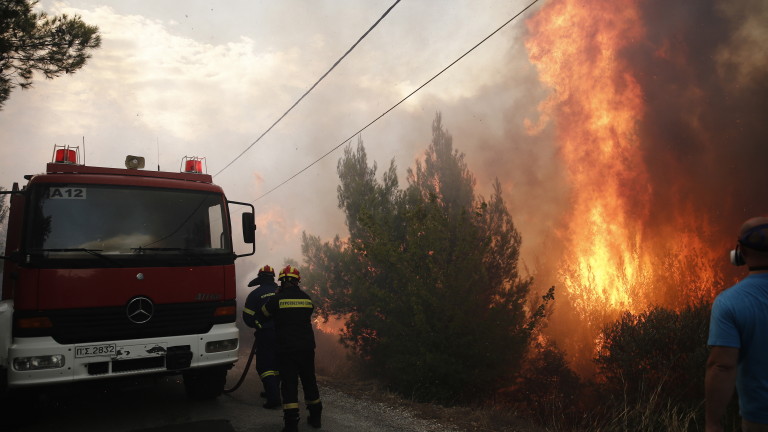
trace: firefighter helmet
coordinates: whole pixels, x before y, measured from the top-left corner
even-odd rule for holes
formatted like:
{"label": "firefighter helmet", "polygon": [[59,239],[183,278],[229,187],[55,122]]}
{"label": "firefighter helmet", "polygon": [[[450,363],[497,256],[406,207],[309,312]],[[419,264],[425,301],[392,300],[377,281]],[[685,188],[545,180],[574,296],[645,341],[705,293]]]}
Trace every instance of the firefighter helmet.
{"label": "firefighter helmet", "polygon": [[268,280],[274,281],[275,273],[275,269],[268,265],[265,265],[258,270],[257,277],[248,283],[249,288],[250,287],[263,284]]}
{"label": "firefighter helmet", "polygon": [[288,278],[295,278],[298,282],[301,279],[299,270],[296,268],[292,266],[286,266],[285,268],[280,271],[278,279],[282,281],[283,279]]}
{"label": "firefighter helmet", "polygon": [[275,275],[275,271],[271,266],[267,265],[265,265],[258,270],[258,276],[260,276],[265,275],[274,277]]}

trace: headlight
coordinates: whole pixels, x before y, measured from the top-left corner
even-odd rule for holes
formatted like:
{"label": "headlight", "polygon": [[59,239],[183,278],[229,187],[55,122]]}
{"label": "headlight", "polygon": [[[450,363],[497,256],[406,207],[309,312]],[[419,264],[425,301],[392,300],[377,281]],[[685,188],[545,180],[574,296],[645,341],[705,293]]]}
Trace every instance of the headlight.
{"label": "headlight", "polygon": [[218,352],[229,351],[237,349],[238,345],[238,339],[237,338],[233,339],[207,342],[205,346],[205,353],[214,353]]}
{"label": "headlight", "polygon": [[13,363],[14,369],[18,371],[23,371],[60,368],[64,366],[65,362],[65,359],[63,355],[49,355],[45,356],[23,357],[14,358]]}

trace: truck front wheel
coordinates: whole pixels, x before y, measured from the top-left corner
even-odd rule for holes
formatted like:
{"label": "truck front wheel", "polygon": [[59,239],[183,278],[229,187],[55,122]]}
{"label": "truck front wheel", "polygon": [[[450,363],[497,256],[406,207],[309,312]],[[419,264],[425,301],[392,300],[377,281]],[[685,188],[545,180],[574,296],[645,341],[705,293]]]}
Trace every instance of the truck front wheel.
{"label": "truck front wheel", "polygon": [[194,400],[205,400],[215,398],[222,394],[226,382],[227,368],[221,367],[208,368],[190,371],[183,373],[184,384],[187,396]]}

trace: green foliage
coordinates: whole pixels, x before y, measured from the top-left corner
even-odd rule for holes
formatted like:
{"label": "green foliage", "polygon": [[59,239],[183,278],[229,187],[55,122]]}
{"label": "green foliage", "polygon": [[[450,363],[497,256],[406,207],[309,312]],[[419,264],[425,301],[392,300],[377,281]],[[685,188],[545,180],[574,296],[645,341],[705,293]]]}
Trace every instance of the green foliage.
{"label": "green foliage", "polygon": [[34,71],[40,72],[48,80],[66,73],[73,73],[82,67],[90,56],[90,51],[99,47],[101,42],[97,27],[85,24],[79,16],[71,17],[65,15],[49,17],[43,12],[34,14],[33,7],[38,3],[27,0],[3,0],[0,4],[0,110],[12,91],[17,85],[23,89],[31,87]]}
{"label": "green foliage", "polygon": [[[7,217],[9,209],[8,201],[6,199],[6,195],[0,195],[0,254],[3,255],[5,254],[5,249],[7,229]],[[3,272],[3,266],[0,266],[0,276]],[[0,191],[4,191],[6,189],[0,185]]]}
{"label": "green foliage", "polygon": [[[706,345],[711,304],[701,302],[677,311],[657,307],[639,314],[625,313],[616,321],[602,328],[600,349],[595,360],[599,372],[590,380],[579,380],[570,370],[556,346],[537,346],[529,354],[516,385],[503,393],[505,400],[554,431],[612,432],[617,431],[657,431],[690,432],[703,430],[704,376],[708,349]],[[726,432],[739,430],[738,406],[734,397],[725,417]]]}
{"label": "green foliage", "polygon": [[347,319],[342,341],[355,352],[367,368],[400,392],[415,398],[451,402],[461,399],[485,397],[511,381],[533,331],[544,314],[544,308],[535,308],[535,314],[527,315],[526,303],[532,279],[519,276],[518,262],[521,239],[502,199],[500,183],[495,182],[493,195],[488,202],[474,195],[474,180],[461,154],[453,149],[451,136],[444,130],[438,113],[433,124],[433,139],[425,154],[424,161],[408,172],[408,188],[400,190],[393,161],[380,182],[376,178],[377,165],[369,166],[365,150],[360,140],[355,150],[347,148],[338,164],[340,183],[338,190],[339,207],[345,212],[350,238],[323,242],[318,237],[303,234],[302,252],[306,261],[305,286],[312,290],[322,316],[337,315]]}
{"label": "green foliage", "polygon": [[514,386],[501,393],[505,402],[512,404],[518,411],[524,413],[527,418],[531,418],[542,424],[551,423],[574,425],[582,416],[584,386],[579,377],[568,365],[564,354],[555,343],[536,343],[529,352],[524,362],[517,381]]}
{"label": "green foliage", "polygon": [[[7,203],[6,199],[6,195],[0,195],[0,225],[4,224],[6,222],[6,218],[9,210],[9,206]],[[4,187],[0,186],[0,191],[5,191],[6,189]]]}
{"label": "green foliage", "polygon": [[627,312],[619,320],[604,328],[602,333],[603,343],[596,360],[600,370],[604,390],[615,400],[622,400],[627,396],[629,404],[652,395],[664,405],[668,401],[684,407],[696,407],[703,401],[704,373],[708,350],[706,345],[709,321],[709,305],[704,303],[687,307],[678,312],[658,307],[636,315]]}

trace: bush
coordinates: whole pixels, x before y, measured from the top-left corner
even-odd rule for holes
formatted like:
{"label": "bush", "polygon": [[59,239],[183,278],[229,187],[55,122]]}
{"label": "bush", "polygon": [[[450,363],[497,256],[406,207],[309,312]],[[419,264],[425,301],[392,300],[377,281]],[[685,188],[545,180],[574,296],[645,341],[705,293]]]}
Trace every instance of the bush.
{"label": "bush", "polygon": [[626,394],[630,403],[638,402],[635,398],[646,399],[653,394],[657,394],[658,399],[690,407],[698,406],[703,400],[705,364],[708,354],[707,341],[710,305],[706,304],[687,306],[679,312],[658,307],[637,315],[627,312],[619,320],[604,328],[601,334],[603,342],[595,361],[599,368],[602,387],[611,398],[622,400]]}
{"label": "bush", "polygon": [[553,343],[535,344],[529,351],[528,355],[524,361],[515,385],[500,392],[503,402],[511,404],[520,412],[525,413],[526,417],[541,423],[552,423],[573,425],[581,415],[582,402],[584,398],[584,388],[578,375],[569,368],[563,352]]}

